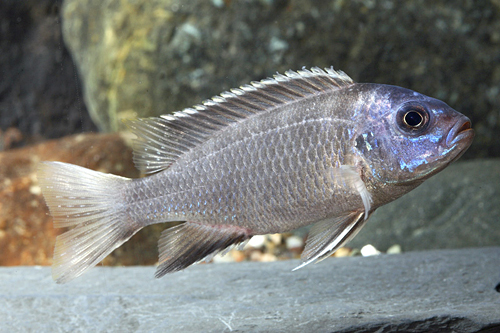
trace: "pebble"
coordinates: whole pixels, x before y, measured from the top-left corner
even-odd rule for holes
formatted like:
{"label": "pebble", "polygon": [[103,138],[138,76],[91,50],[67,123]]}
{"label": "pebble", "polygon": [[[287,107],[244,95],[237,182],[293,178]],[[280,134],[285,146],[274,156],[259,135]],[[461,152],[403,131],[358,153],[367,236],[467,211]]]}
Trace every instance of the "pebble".
{"label": "pebble", "polygon": [[[283,234],[257,235],[252,237],[244,247],[236,247],[223,256],[219,254],[214,257],[211,262],[215,263],[238,262],[247,261],[270,262],[279,260],[294,259],[299,259],[305,245],[305,238],[294,233],[285,233]],[[369,244],[362,247],[361,250],[355,248],[343,247],[339,248],[333,255],[334,257],[363,256],[372,256],[382,253],[372,245]],[[387,254],[397,254],[402,253],[401,245],[395,244],[387,250]]]}
{"label": "pebble", "polygon": [[388,254],[398,254],[402,253],[402,249],[400,245],[396,244],[388,248],[386,252]]}
{"label": "pebble", "polygon": [[233,253],[230,253],[233,251],[230,251],[230,252],[224,255],[220,254],[215,255],[212,259],[212,262],[215,263],[222,263],[235,262],[236,260],[236,259]]}
{"label": "pebble", "polygon": [[276,234],[274,234],[268,235],[269,240],[273,243],[277,245],[281,244],[283,239],[283,235],[278,233]]}
{"label": "pebble", "polygon": [[380,254],[380,250],[379,252],[373,245],[369,244],[364,246],[361,249],[361,254],[363,257],[376,255]]}
{"label": "pebble", "polygon": [[350,248],[344,247],[342,247],[335,251],[334,256],[337,257],[344,257],[351,256],[352,254],[352,250]]}
{"label": "pebble", "polygon": [[289,237],[285,239],[286,247],[289,250],[296,249],[300,249],[304,246],[304,242],[302,238],[294,235]]}
{"label": "pebble", "polygon": [[258,248],[256,249],[262,248],[265,244],[266,240],[266,236],[264,235],[256,235],[252,237],[247,244],[246,248],[247,247]]}

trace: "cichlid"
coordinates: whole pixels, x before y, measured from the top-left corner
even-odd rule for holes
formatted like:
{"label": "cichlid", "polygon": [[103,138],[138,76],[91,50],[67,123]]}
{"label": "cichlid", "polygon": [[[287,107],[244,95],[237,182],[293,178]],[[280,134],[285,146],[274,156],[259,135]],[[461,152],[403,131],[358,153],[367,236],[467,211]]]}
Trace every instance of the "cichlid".
{"label": "cichlid", "polygon": [[470,145],[474,136],[470,120],[440,101],[404,88],[388,85],[355,83],[342,71],[314,68],[308,70],[291,71],[223,93],[198,105],[170,115],[129,121],[128,126],[137,137],[134,143],[134,161],[137,167],[151,176],[138,179],[129,179],[59,162],[45,162],[40,165],[38,178],[56,227],[73,228],[57,238],[53,263],[53,278],[59,283],[67,282],[85,272],[147,225],[173,221],[186,221],[180,225],[164,230],[159,241],[159,263],[155,277],[181,270],[206,257],[260,234],[286,232],[312,223],[300,267],[328,256],[356,234],[375,210],[407,193],[460,157]]}

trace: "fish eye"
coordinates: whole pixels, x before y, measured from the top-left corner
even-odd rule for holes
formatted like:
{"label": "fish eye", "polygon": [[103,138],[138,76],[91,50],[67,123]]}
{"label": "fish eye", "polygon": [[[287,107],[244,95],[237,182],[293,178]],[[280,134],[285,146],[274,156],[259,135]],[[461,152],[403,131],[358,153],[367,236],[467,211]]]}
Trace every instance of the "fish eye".
{"label": "fish eye", "polygon": [[407,113],[403,116],[403,120],[405,124],[409,127],[411,127],[415,128],[420,127],[424,120],[424,118],[421,113],[415,110],[413,110],[406,112]]}
{"label": "fish eye", "polygon": [[399,128],[408,133],[416,134],[420,134],[427,126],[429,122],[429,112],[421,105],[410,104],[403,106],[398,112],[397,117],[397,121]]}

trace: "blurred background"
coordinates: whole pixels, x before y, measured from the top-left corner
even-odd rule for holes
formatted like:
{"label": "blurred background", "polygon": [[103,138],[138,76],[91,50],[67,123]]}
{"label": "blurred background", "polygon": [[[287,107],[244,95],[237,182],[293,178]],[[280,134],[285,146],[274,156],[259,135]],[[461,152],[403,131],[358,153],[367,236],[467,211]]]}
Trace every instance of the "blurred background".
{"label": "blurred background", "polygon": [[[55,236],[62,231],[54,229],[36,180],[36,164],[43,160],[58,160],[129,177],[140,177],[133,165],[128,135],[123,130],[122,119],[160,115],[189,107],[228,89],[292,69],[333,66],[344,71],[356,81],[391,84],[405,87],[442,100],[471,119],[476,133],[474,144],[459,161],[410,194],[377,211],[369,223],[342,254],[353,254],[352,249],[371,243],[379,250],[388,252],[499,245],[500,238],[500,1],[440,0],[432,1],[360,0],[189,0],[0,0],[0,265],[50,265]],[[274,260],[299,257],[308,230],[299,230],[288,234],[257,237],[241,252],[234,251],[215,261]],[[165,225],[147,227],[103,262],[111,265],[154,264],[157,260],[157,240]]]}

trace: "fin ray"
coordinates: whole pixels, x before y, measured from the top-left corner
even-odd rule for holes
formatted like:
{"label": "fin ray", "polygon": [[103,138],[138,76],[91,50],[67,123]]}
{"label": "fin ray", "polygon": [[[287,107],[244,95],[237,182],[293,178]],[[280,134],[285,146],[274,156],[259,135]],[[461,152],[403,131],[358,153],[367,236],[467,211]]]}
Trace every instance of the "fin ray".
{"label": "fin ray", "polygon": [[363,220],[364,212],[354,211],[342,216],[332,219],[323,220],[315,223],[311,229],[306,242],[306,246],[301,256],[302,264],[292,270],[299,269],[313,262],[320,261],[331,255],[335,251],[357,234],[367,220]]}
{"label": "fin ray", "polygon": [[58,162],[41,162],[38,168],[38,180],[44,196],[53,218],[54,227],[73,227],[70,230],[57,237],[54,252],[52,274],[57,283],[65,283],[79,276],[102,260],[115,249],[125,242],[141,228],[129,220],[123,210],[123,205],[117,195],[121,189],[130,179],[91,170],[74,165]]}
{"label": "fin ray", "polygon": [[238,244],[250,238],[250,233],[246,229],[233,226],[219,225],[215,226],[190,222],[185,223],[165,230],[162,233],[159,242],[159,265],[155,274],[158,279],[168,273],[181,270],[197,262],[210,255],[214,254],[227,248],[232,245]]}

